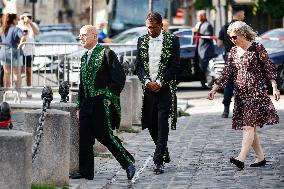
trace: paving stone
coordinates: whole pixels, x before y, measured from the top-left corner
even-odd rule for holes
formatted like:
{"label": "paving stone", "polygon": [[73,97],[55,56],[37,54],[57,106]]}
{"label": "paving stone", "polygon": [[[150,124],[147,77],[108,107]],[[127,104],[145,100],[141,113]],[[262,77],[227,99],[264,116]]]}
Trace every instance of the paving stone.
{"label": "paving stone", "polygon": [[[284,188],[284,126],[284,97],[280,101],[276,102],[276,107],[280,117],[280,124],[273,126],[265,126],[258,130],[260,134],[261,143],[264,149],[265,155],[267,162],[267,166],[259,168],[250,168],[249,165],[254,162],[255,154],[251,151],[245,163],[245,169],[240,171],[233,165],[229,162],[229,158],[237,156],[241,147],[242,131],[236,131],[231,128],[232,118],[224,119],[220,117],[223,110],[222,98],[213,101],[209,101],[205,99],[195,99],[189,101],[189,108],[187,111],[192,116],[186,117],[182,117],[178,119],[177,130],[170,130],[168,145],[172,162],[165,165],[165,173],[160,175],[156,175],[152,173],[153,167],[152,156],[155,148],[154,144],[151,140],[148,130],[143,130],[134,137],[126,141],[125,147],[133,154],[136,160],[136,165],[137,171],[141,169],[145,163],[147,159],[150,160],[133,184],[127,180],[125,170],[122,170],[119,164],[115,159],[101,158],[95,158],[95,177],[93,181],[88,181],[84,179],[74,180],[70,180],[70,186],[79,185],[81,189],[86,189],[90,188],[95,189],[107,188],[114,189],[118,188],[151,189],[159,189],[163,188],[174,189],[193,189],[214,188],[218,189],[261,188]],[[17,125],[22,123],[18,120]],[[113,176],[117,173],[116,177]]]}

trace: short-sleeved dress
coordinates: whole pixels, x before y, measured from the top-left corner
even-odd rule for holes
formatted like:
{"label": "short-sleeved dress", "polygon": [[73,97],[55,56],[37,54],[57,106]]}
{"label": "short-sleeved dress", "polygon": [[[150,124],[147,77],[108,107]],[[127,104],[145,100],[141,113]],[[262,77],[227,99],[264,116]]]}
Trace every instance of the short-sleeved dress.
{"label": "short-sleeved dress", "polygon": [[251,45],[241,57],[238,56],[236,46],[232,48],[228,56],[227,64],[224,69],[221,75],[215,83],[222,89],[230,77],[233,77],[234,83],[234,89],[235,101],[233,114],[232,129],[242,129],[243,126],[257,126],[261,127],[264,125],[270,125],[279,123],[279,118],[270,98],[267,89],[266,81],[272,79],[276,80],[277,74],[276,69],[269,59],[268,54],[262,44],[254,42]]}
{"label": "short-sleeved dress", "polygon": [[23,53],[21,47],[19,50],[18,47],[20,40],[23,35],[21,29],[15,26],[11,26],[6,34],[2,33],[1,34],[1,40],[3,44],[0,52],[0,56],[1,64],[4,65],[9,64],[7,65],[11,65],[12,62],[13,67],[23,66]]}

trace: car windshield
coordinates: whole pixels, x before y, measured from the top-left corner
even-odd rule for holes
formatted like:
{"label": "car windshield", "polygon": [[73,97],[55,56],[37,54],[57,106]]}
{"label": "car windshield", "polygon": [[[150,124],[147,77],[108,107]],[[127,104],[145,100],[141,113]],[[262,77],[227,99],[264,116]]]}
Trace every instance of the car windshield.
{"label": "car windshield", "polygon": [[[263,40],[259,42],[263,44],[265,48],[271,49],[277,48],[275,49],[280,48],[284,48],[284,41],[282,40]],[[284,29],[280,30],[272,30],[267,32],[260,36],[261,37],[268,37],[283,38],[284,36]]]}
{"label": "car windshield", "polygon": [[[136,44],[139,37],[147,33],[147,31],[146,27],[139,28],[139,30],[124,32],[121,33],[117,35],[112,38],[112,42],[115,43],[134,44]],[[192,35],[192,30],[190,29],[184,29],[181,27],[176,27],[172,26],[174,27],[170,27],[170,32],[174,32],[174,34],[187,35]],[[192,44],[192,38],[187,38],[181,37],[180,40],[180,44],[183,45],[187,45]]]}
{"label": "car windshield", "polygon": [[52,34],[54,35],[47,34],[43,34],[41,35],[40,35],[36,37],[36,41],[41,42],[48,42],[65,43],[75,43],[76,41],[75,37],[71,35],[67,34]]}
{"label": "car windshield", "polygon": [[133,41],[134,45],[136,43],[139,36],[139,33],[135,32],[131,32],[133,33],[122,33],[114,37],[112,40],[113,43],[132,43]]}

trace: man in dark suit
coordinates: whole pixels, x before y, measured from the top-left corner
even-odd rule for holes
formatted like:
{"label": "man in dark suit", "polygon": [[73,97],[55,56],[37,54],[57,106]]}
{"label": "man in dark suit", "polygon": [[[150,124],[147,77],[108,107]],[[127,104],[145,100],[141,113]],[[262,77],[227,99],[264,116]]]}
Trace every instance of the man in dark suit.
{"label": "man in dark suit", "polygon": [[172,122],[172,128],[174,128],[176,120],[174,116],[176,106],[175,101],[175,92],[176,88],[175,75],[179,69],[180,53],[180,47],[178,38],[171,34],[162,30],[163,25],[162,22],[162,18],[160,14],[156,12],[152,12],[148,14],[146,21],[146,26],[148,30],[148,34],[142,36],[138,39],[136,63],[137,74],[143,86],[144,92],[142,115],[142,129],[148,128],[151,136],[156,146],[153,159],[155,166],[154,173],[159,174],[164,172],[163,167],[164,163],[168,163],[170,160],[167,145],[169,129],[169,125],[168,120],[171,112]]}
{"label": "man in dark suit", "polygon": [[[232,5],[232,10],[233,16],[232,21],[227,23],[223,26],[222,27],[219,33],[219,35],[217,43],[218,46],[224,46],[225,48],[224,54],[223,56],[226,63],[227,61],[227,56],[231,49],[231,48],[235,46],[235,45],[231,40],[228,34],[227,35],[227,30],[230,24],[236,21],[243,21],[245,16],[245,10],[243,6],[239,5]],[[231,78],[227,83],[225,87],[224,88],[224,96],[223,100],[224,108],[224,112],[222,113],[222,117],[224,118],[228,118],[230,107],[231,100],[233,95],[233,78]]]}
{"label": "man in dark suit", "polygon": [[71,174],[69,178],[76,179],[85,178],[89,180],[92,180],[94,176],[94,164],[93,147],[96,138],[101,143],[107,147],[120,164],[122,168],[126,170],[128,179],[131,180],[135,173],[134,160],[133,156],[123,147],[120,140],[115,136],[113,134],[112,128],[118,128],[120,121],[120,94],[124,86],[126,77],[115,53],[111,50],[105,48],[98,43],[98,36],[95,26],[87,25],[81,28],[79,36],[81,45],[88,51],[83,56],[81,60],[80,85],[79,87],[78,102],[77,101],[78,108],[77,115],[80,122],[79,134],[80,138],[79,143],[79,171]]}
{"label": "man in dark suit", "polygon": [[[202,88],[208,88],[207,83],[206,75],[207,69],[209,62],[209,60],[215,56],[214,44],[212,39],[200,38],[197,40],[196,57],[196,61],[198,61],[199,69],[198,75],[201,82]],[[193,30],[193,32],[196,32],[198,36],[213,36],[213,29],[212,25],[208,22],[206,16],[206,12],[203,10],[201,10],[197,13],[199,21]]]}

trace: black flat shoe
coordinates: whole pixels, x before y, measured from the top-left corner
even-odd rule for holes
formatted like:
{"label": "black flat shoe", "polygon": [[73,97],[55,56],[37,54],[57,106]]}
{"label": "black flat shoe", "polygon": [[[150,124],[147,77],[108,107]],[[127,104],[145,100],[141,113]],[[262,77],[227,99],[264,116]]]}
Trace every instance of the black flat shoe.
{"label": "black flat shoe", "polygon": [[78,171],[73,173],[69,176],[69,178],[74,179],[80,179],[84,178],[88,180],[93,180],[93,177],[88,177],[84,176],[79,172]]}
{"label": "black flat shoe", "polygon": [[244,162],[242,162],[232,157],[231,156],[230,161],[231,163],[235,164],[238,168],[243,169],[244,169]]}
{"label": "black flat shoe", "polygon": [[224,110],[221,117],[224,118],[228,118],[228,117],[230,110],[229,106],[224,106]]}
{"label": "black flat shoe", "polygon": [[128,180],[130,180],[134,177],[136,170],[134,165],[132,163],[126,170]]}
{"label": "black flat shoe", "polygon": [[223,118],[228,118],[229,113],[227,112],[223,112],[221,116]]}
{"label": "black flat shoe", "polygon": [[164,173],[163,166],[163,165],[156,164],[154,169],[153,172],[158,175]]}
{"label": "black flat shoe", "polygon": [[265,159],[261,161],[256,163],[251,164],[250,167],[259,167],[267,165],[266,164],[266,159]]}

